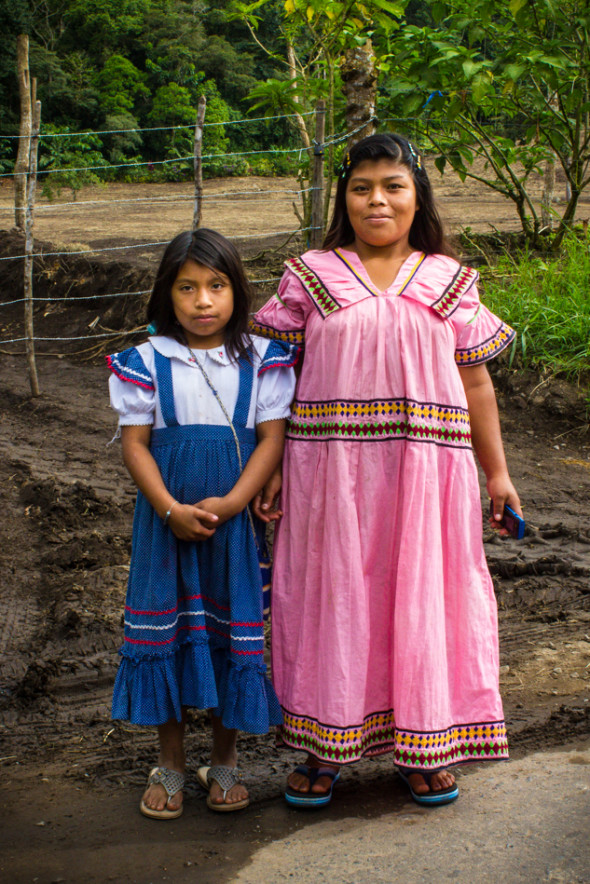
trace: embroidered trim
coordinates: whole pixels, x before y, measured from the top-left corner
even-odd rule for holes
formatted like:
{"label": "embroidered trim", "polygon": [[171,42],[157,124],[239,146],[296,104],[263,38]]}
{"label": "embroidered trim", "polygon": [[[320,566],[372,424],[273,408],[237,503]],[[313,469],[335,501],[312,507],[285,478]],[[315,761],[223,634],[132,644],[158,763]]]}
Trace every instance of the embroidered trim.
{"label": "embroidered trim", "polygon": [[463,296],[473,285],[479,277],[478,272],[470,267],[461,266],[442,295],[432,306],[435,311],[443,318],[447,318],[451,316],[458,307]]}
{"label": "embroidered trim", "polygon": [[458,349],[455,354],[455,360],[458,365],[472,365],[484,362],[494,357],[500,352],[507,347],[514,338],[517,333],[511,327],[502,322],[496,330],[494,334],[477,346],[469,348]]}
{"label": "embroidered trim", "polygon": [[261,324],[251,319],[249,326],[249,331],[253,334],[273,340],[282,341],[289,344],[303,346],[305,339],[305,330],[279,330],[266,325]]}
{"label": "embroidered trim", "polygon": [[[135,370],[122,362],[118,357],[123,354],[115,354],[106,356],[105,358],[110,369],[119,379],[125,382],[129,382],[148,390],[155,390],[155,386],[151,377],[147,371],[143,372]],[[137,360],[143,364],[139,356]],[[130,351],[123,351],[127,353]]]}
{"label": "embroidered trim", "polygon": [[271,341],[267,348],[262,361],[258,370],[258,376],[272,368],[281,367],[286,368],[294,366],[298,361],[300,353],[300,348],[277,341]]}
{"label": "embroidered trim", "polygon": [[377,289],[372,289],[361,277],[354,267],[350,263],[346,257],[342,255],[339,249],[334,249],[333,252],[345,265],[354,276],[359,283],[374,297],[379,297],[380,293]]}
{"label": "embroidered trim", "polygon": [[303,285],[307,293],[311,298],[319,312],[324,318],[342,307],[341,306],[320,280],[315,273],[308,268],[301,258],[294,257],[285,261],[285,266],[289,268],[297,277]]}
{"label": "embroidered trim", "polygon": [[393,711],[389,710],[368,715],[360,725],[344,728],[335,727],[304,716],[300,716],[283,709],[284,723],[280,730],[280,739],[290,747],[304,749],[322,759],[339,763],[350,763],[366,756],[394,752],[394,762],[422,769],[434,769],[451,764],[469,761],[496,760],[508,757],[508,746],[504,721],[456,725],[439,732],[415,732],[397,728]]}
{"label": "embroidered trim", "polygon": [[402,295],[405,290],[412,280],[418,271],[426,257],[424,252],[421,256],[413,268],[408,277],[402,285],[398,293],[398,296]]}
{"label": "embroidered trim", "polygon": [[373,441],[388,439],[404,439],[462,448],[471,448],[470,422],[467,409],[431,403],[422,403],[404,399],[359,401],[358,402],[342,400],[319,402],[294,402],[287,428],[287,437],[293,439],[319,440],[334,439]]}

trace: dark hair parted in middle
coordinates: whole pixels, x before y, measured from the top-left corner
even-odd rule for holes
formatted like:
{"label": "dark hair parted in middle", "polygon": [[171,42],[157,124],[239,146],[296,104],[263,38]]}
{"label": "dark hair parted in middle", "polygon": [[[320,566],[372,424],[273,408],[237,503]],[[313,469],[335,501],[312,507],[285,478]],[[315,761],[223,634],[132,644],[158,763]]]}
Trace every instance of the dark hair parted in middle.
{"label": "dark hair parted in middle", "polygon": [[232,243],[216,231],[206,228],[200,228],[195,231],[186,231],[176,236],[165,249],[147,307],[147,322],[155,326],[157,334],[171,337],[186,344],[183,329],[176,320],[171,297],[172,286],[183,264],[188,260],[192,260],[213,270],[217,270],[227,276],[233,289],[233,313],[226,327],[224,344],[229,356],[234,359],[246,354],[251,341],[248,332],[248,323],[252,300],[251,288],[245,274],[239,253]]}
{"label": "dark hair parted in middle", "polygon": [[388,159],[404,166],[411,172],[416,192],[417,211],[410,229],[409,238],[410,245],[415,249],[430,254],[442,254],[454,257],[454,251],[446,239],[442,223],[435,205],[431,184],[418,151],[405,137],[393,133],[383,133],[369,136],[354,144],[346,155],[342,167],[342,175],[338,179],[332,220],[324,240],[323,249],[327,250],[350,245],[356,236],[349,220],[346,204],[346,191],[351,172],[362,162]]}

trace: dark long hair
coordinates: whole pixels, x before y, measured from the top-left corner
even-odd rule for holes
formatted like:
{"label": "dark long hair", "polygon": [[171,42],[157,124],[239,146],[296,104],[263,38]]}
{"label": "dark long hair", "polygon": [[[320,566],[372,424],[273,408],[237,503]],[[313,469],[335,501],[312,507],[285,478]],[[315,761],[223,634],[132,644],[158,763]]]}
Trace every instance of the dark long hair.
{"label": "dark long hair", "polygon": [[346,246],[354,241],[355,235],[349,219],[346,204],[346,191],[351,172],[362,162],[387,159],[404,166],[411,172],[415,186],[418,209],[410,229],[409,238],[410,245],[415,249],[430,254],[443,254],[454,257],[454,253],[445,236],[442,223],[435,205],[431,184],[425,169],[423,159],[416,148],[405,137],[392,133],[383,133],[369,136],[354,144],[345,155],[338,180],[332,219],[323,244],[323,249],[327,250]]}
{"label": "dark long hair", "polygon": [[233,291],[233,313],[225,329],[225,346],[229,356],[234,359],[246,353],[251,342],[248,332],[248,322],[252,299],[251,288],[245,274],[239,253],[232,243],[216,231],[205,228],[200,228],[195,231],[186,231],[176,236],[168,245],[164,251],[147,307],[147,322],[155,327],[157,334],[171,337],[182,343],[186,343],[182,327],[177,322],[173,307],[171,294],[172,286],[182,266],[188,259],[224,274],[229,278]]}

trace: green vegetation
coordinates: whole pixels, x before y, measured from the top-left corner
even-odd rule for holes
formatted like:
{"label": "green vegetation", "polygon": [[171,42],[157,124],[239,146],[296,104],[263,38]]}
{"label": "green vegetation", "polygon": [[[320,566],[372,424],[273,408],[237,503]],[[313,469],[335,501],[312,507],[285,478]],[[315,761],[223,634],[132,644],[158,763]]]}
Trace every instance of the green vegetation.
{"label": "green vegetation", "polygon": [[[369,47],[379,79],[376,109],[382,128],[394,126],[434,153],[439,170],[450,164],[461,177],[477,179],[512,201],[527,242],[534,250],[555,251],[572,227],[580,195],[590,184],[590,4],[583,0],[330,0],[102,0],[4,0],[0,10],[5,45],[0,64],[0,135],[14,135],[18,126],[19,105],[15,69],[16,35],[26,32],[30,38],[30,63],[42,104],[42,131],[103,132],[93,149],[118,170],[95,172],[103,180],[113,176],[126,180],[167,180],[191,177],[192,133],[200,95],[208,96],[204,143],[204,174],[298,174],[304,184],[314,135],[313,110],[319,97],[327,100],[326,202],[344,142],[332,143],[346,128],[346,105],[342,87],[350,80],[348,67],[356,47]],[[557,212],[551,189],[556,169],[568,187],[564,208]],[[530,182],[544,174],[547,185],[541,207],[531,196]],[[232,125],[232,121],[266,115],[291,114],[291,119],[266,119]],[[0,140],[0,168],[10,167],[10,149]],[[51,152],[47,140],[41,139],[40,156]]]}
{"label": "green vegetation", "polygon": [[496,266],[482,270],[482,283],[485,303],[518,332],[510,357],[512,362],[527,367],[544,367],[573,381],[587,384],[590,377],[590,240],[587,231],[579,236],[571,236],[564,240],[561,256],[538,256],[525,252],[520,255],[501,258]]}
{"label": "green vegetation", "polygon": [[[503,4],[495,0],[439,0],[426,4],[431,18],[421,25],[406,25],[392,51],[391,72],[397,74],[386,84],[394,107],[401,101],[404,114],[416,114],[422,139],[440,154],[437,164],[442,172],[447,162],[464,178],[469,177],[482,182],[512,201],[528,243],[536,249],[558,248],[573,222],[580,194],[590,183],[590,6],[587,0],[512,0]],[[559,214],[552,209],[552,194],[548,189],[541,207],[531,198],[530,179],[560,167],[569,188],[565,209]],[[424,94],[432,99],[424,108]]]}
{"label": "green vegetation", "polygon": [[[204,160],[204,174],[297,173],[297,154],[290,164],[282,149],[299,146],[287,121],[255,122],[239,125],[212,126],[246,118],[252,102],[246,97],[256,85],[276,72],[274,64],[256,47],[244,23],[226,19],[226,2],[202,2],[198,0],[39,0],[32,5],[26,0],[6,0],[0,11],[5,43],[0,69],[0,136],[18,133],[19,101],[16,74],[16,38],[19,33],[29,34],[31,75],[37,79],[37,97],[42,101],[42,133],[59,131],[71,133],[125,131],[102,135],[93,146],[109,164],[141,163],[145,165],[99,173],[102,180],[115,176],[124,180],[168,180],[192,176],[192,158],[194,128],[199,98],[204,94],[208,101],[203,153],[214,156]],[[276,14],[281,5],[278,1],[260,19],[260,33],[271,47],[277,45]],[[52,139],[40,139],[40,169],[59,167],[53,162],[56,153],[68,154],[70,148],[52,148]],[[223,159],[225,153],[258,150],[271,152],[247,157],[241,164]],[[0,166],[8,168],[6,144],[14,154],[15,142],[0,141]],[[57,189],[59,172],[53,174],[53,189]]]}
{"label": "green vegetation", "polygon": [[[330,142],[346,130],[341,70],[348,52],[370,39],[379,78],[376,112],[382,129],[398,128],[428,150],[440,171],[450,164],[461,177],[479,180],[513,202],[529,251],[519,266],[503,260],[490,280],[492,298],[510,293],[498,308],[520,332],[514,353],[527,364],[549,360],[556,370],[575,378],[588,372],[588,241],[574,239],[572,228],[580,195],[590,183],[590,6],[587,0],[336,0],[41,0],[5,0],[0,9],[5,48],[0,59],[0,135],[14,135],[18,129],[19,104],[15,70],[16,36],[29,33],[31,68],[42,104],[42,133],[72,133],[72,138],[41,138],[39,168],[46,195],[67,186],[74,196],[82,184],[108,180],[141,181],[176,180],[192,177],[193,132],[200,95],[207,95],[204,175],[297,175],[305,185],[314,136],[313,110],[319,97],[328,101],[327,136]],[[564,210],[556,213],[549,194],[541,208],[530,196],[530,182],[550,170],[560,170],[569,190]],[[326,184],[336,171],[346,141],[342,138],[326,150]],[[0,140],[0,172],[10,174],[16,141]],[[542,253],[557,255],[563,246],[564,258],[535,257]],[[293,114],[291,119],[270,119],[277,114]]]}

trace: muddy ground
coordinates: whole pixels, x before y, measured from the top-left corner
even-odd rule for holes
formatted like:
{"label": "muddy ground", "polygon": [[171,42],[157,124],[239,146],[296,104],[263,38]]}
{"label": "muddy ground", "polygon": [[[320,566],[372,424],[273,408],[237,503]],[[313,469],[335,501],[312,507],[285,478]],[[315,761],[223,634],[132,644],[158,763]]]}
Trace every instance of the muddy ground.
{"label": "muddy ground", "polygon": [[[31,399],[22,343],[0,345],[0,760],[3,790],[0,876],[8,882],[75,882],[188,880],[195,865],[200,883],[228,881],[257,846],[305,825],[305,820],[284,808],[279,791],[295,755],[276,750],[272,738],[243,737],[240,754],[254,804],[246,813],[229,818],[209,813],[194,777],[197,765],[209,757],[206,715],[192,714],[188,730],[189,777],[187,810],[179,822],[163,828],[138,816],[137,801],[156,750],[152,731],[110,721],[109,704],[121,635],[121,618],[129,558],[134,489],[122,465],[118,443],[110,444],[116,425],[109,407],[101,349],[119,349],[131,340],[123,334],[142,325],[141,298],[113,298],[113,292],[146,290],[153,270],[153,250],[112,254],[48,256],[36,260],[35,334],[49,338],[78,337],[78,342],[53,340],[38,345],[38,370],[42,396]],[[528,529],[523,542],[500,539],[484,528],[486,550],[499,600],[502,686],[512,755],[589,740],[590,722],[590,433],[579,390],[551,378],[512,371],[501,361],[494,369],[510,468],[525,507]],[[88,221],[81,238],[54,214],[47,241],[38,240],[37,251],[62,251],[64,243],[76,243],[76,249],[165,239],[186,225],[157,215],[150,216],[105,228]],[[387,757],[352,767],[330,812],[333,818],[378,816],[388,805],[380,779],[391,767]],[[0,261],[0,338],[4,343],[22,336],[21,304],[7,304],[20,296],[21,261]],[[301,245],[277,237],[241,243],[252,276],[270,280],[280,272],[282,256]],[[0,234],[0,258],[22,254],[22,238],[8,230]],[[232,213],[204,220],[227,233],[244,231]],[[499,214],[498,206],[478,204],[477,225]],[[463,195],[459,213],[465,217],[473,198]],[[273,291],[271,282],[258,287],[260,300]],[[87,340],[90,333],[109,334],[110,338]],[[69,303],[49,301],[68,292]],[[246,188],[233,180],[218,187]]]}

